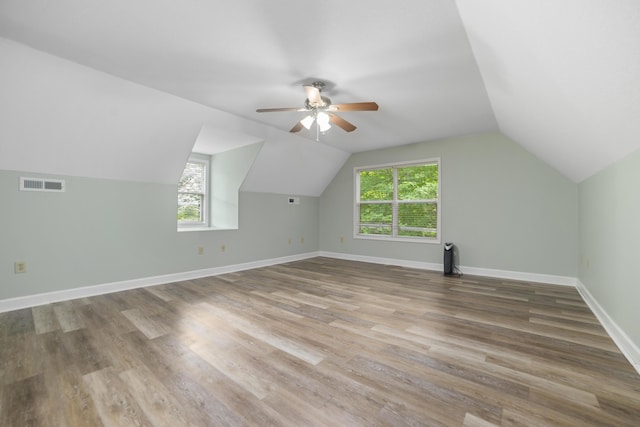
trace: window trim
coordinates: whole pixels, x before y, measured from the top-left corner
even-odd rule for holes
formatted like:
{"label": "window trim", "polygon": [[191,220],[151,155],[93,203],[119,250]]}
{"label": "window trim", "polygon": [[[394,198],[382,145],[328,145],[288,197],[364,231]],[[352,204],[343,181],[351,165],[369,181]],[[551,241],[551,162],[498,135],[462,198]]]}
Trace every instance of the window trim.
{"label": "window trim", "polygon": [[[433,244],[441,244],[441,231],[442,227],[441,220],[442,178],[441,157],[432,158],[400,162],[355,167],[354,172],[353,223],[353,238],[355,239],[409,242]],[[436,238],[404,236],[398,236],[398,222],[397,220],[399,204],[417,202],[414,200],[399,200],[397,192],[397,169],[403,167],[412,166],[429,165],[436,164],[438,168],[438,195],[437,199],[432,199],[435,203],[437,211],[436,220]],[[387,201],[373,201],[367,203],[387,203],[391,202],[392,208],[392,235],[387,235],[370,234],[364,235],[359,233],[360,224],[359,219],[361,201],[360,198],[360,172],[367,170],[385,169],[383,168],[393,168],[394,189],[393,200]],[[418,202],[427,202],[427,200],[421,200]]]}
{"label": "window trim", "polygon": [[[210,215],[210,207],[209,203],[211,186],[210,185],[210,168],[211,164],[209,156],[197,153],[192,153],[185,164],[185,168],[187,163],[199,163],[204,165],[204,184],[203,182],[204,189],[202,205],[202,221],[181,221],[177,220],[178,229],[204,228],[209,227]],[[180,194],[179,187],[176,197]]]}

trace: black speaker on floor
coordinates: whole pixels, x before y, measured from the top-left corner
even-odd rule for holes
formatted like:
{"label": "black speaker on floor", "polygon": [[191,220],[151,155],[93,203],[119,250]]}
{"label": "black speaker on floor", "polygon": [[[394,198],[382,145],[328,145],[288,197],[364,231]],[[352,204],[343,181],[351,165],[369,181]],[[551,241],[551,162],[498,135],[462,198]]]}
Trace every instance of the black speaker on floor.
{"label": "black speaker on floor", "polygon": [[454,271],[454,250],[453,252],[454,244],[452,243],[445,243],[444,248],[444,275],[453,275]]}

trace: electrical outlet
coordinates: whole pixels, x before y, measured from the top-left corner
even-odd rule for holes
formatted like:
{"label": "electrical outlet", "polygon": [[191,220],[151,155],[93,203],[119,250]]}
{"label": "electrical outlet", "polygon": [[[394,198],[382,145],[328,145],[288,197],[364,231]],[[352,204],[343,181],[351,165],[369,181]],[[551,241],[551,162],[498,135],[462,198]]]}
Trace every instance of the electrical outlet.
{"label": "electrical outlet", "polygon": [[339,239],[341,244],[344,243],[344,237],[342,236],[341,235]]}
{"label": "electrical outlet", "polygon": [[291,245],[292,244],[292,240],[290,237],[288,240],[288,244]]}
{"label": "electrical outlet", "polygon": [[26,273],[27,269],[26,262],[20,261],[14,263],[14,270],[15,274],[17,274]]}
{"label": "electrical outlet", "polygon": [[203,255],[204,253],[204,248],[203,246],[199,246],[198,249],[198,255]]}
{"label": "electrical outlet", "polygon": [[226,248],[225,244],[222,244],[221,247],[221,252],[225,252]]}

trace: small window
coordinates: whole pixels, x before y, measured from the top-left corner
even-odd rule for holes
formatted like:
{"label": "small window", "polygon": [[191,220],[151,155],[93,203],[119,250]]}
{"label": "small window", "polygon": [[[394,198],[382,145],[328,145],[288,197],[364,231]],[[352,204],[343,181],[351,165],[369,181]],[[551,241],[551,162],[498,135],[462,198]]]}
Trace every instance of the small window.
{"label": "small window", "polygon": [[201,158],[192,156],[186,164],[181,178],[178,185],[178,207],[177,218],[179,227],[188,226],[208,226],[208,196],[209,188],[208,184],[209,168],[209,161]]}
{"label": "small window", "polygon": [[355,169],[356,194],[355,207],[355,237],[394,240],[416,241],[440,243],[440,198],[439,159],[425,161]]}

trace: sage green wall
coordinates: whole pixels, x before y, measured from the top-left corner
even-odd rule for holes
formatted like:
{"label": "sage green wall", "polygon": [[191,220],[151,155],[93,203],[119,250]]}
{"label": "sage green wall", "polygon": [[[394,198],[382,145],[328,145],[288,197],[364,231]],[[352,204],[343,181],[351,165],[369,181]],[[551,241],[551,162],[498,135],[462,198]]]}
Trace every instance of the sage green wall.
{"label": "sage green wall", "polygon": [[354,167],[441,157],[442,215],[442,242],[453,241],[459,249],[458,263],[463,266],[572,277],[577,277],[578,229],[578,186],[501,134],[482,134],[354,154],[327,187],[320,199],[320,246],[323,251],[433,263],[442,263],[443,244],[425,244],[409,242],[388,242],[353,238],[353,219]]}
{"label": "sage green wall", "polygon": [[640,347],[640,282],[634,267],[640,258],[640,192],[638,188],[640,181],[640,150],[619,161],[579,184],[580,225],[580,256],[579,279],[618,326],[626,333],[636,346]]}
{"label": "sage green wall", "polygon": [[[0,196],[2,203],[0,214],[0,300],[73,288],[264,260],[318,251],[318,198],[301,196],[301,205],[288,205],[286,195],[240,192],[239,230],[176,232],[176,202],[177,186],[73,177],[47,176],[66,180],[66,193],[56,193],[19,191],[19,176],[39,177],[43,175],[6,171],[0,171]],[[27,273],[14,274],[13,264],[16,260],[27,262]],[[198,255],[198,246],[204,246],[204,255]]]}

